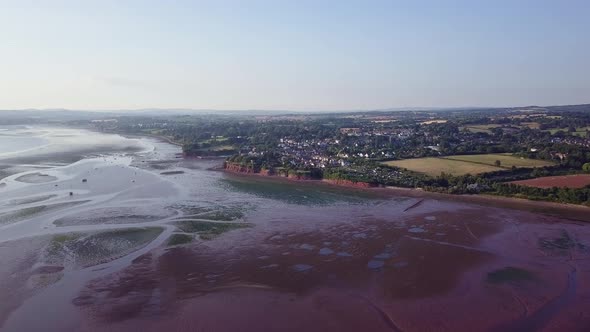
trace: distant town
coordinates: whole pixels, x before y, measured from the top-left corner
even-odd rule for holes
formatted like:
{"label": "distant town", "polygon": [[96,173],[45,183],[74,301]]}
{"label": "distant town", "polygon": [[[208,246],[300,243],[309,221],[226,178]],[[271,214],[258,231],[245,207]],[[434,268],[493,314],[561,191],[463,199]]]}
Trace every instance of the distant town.
{"label": "distant town", "polygon": [[360,186],[392,186],[455,194],[480,193],[579,204],[590,204],[590,118],[590,104],[573,106],[531,107],[496,109],[469,109],[425,111],[381,111],[348,113],[226,116],[221,115],[128,116],[77,121],[75,125],[86,125],[100,131],[154,136],[182,146],[185,157],[224,157],[227,171],[304,180],[321,179],[337,183]]}

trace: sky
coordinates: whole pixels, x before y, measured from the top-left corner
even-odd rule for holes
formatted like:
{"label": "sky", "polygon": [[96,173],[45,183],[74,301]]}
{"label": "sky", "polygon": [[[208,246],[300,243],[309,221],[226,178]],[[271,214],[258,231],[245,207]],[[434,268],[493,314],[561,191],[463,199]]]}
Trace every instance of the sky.
{"label": "sky", "polygon": [[419,1],[323,0],[159,1],[140,0],[16,1],[0,0],[0,109],[61,108],[80,110],[113,110],[155,108],[241,110],[296,110],[307,111],[362,110],[413,107],[521,106],[590,103],[590,1],[517,1]]}

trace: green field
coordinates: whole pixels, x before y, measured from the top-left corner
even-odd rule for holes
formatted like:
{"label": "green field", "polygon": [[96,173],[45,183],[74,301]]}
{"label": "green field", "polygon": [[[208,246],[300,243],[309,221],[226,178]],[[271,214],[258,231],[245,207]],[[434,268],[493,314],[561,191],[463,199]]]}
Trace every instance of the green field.
{"label": "green field", "polygon": [[[540,167],[553,165],[554,164],[546,161],[531,159],[525,159],[513,156],[509,154],[482,154],[478,155],[460,155],[444,157],[434,157],[398,160],[385,162],[386,165],[402,168],[432,176],[438,176],[443,172],[447,174],[451,174],[455,176],[469,174],[478,174],[506,169],[514,166],[519,168],[524,167]],[[496,159],[501,161],[500,167],[495,165]]]}
{"label": "green field", "polygon": [[[484,125],[469,125],[459,128],[462,129],[466,129],[471,132],[474,133],[486,133],[491,134],[493,128],[501,128],[502,126],[503,125],[495,124],[488,124]],[[536,122],[522,122],[520,126],[512,126],[514,127],[518,127],[523,128],[527,127],[533,129],[539,129],[540,127],[540,123]]]}
{"label": "green field", "polygon": [[221,151],[231,150],[235,150],[236,148],[235,146],[231,145],[217,145],[219,146],[214,146],[203,150]]}
{"label": "green field", "polygon": [[472,163],[489,165],[490,166],[495,166],[496,159],[501,162],[500,167],[507,168],[511,168],[512,166],[519,167],[538,167],[551,166],[555,164],[549,161],[534,159],[528,159],[524,158],[516,157],[510,154],[480,154],[476,155],[459,155],[443,157],[441,158],[452,160],[462,161]]}
{"label": "green field", "polygon": [[204,143],[211,144],[217,142],[224,142],[228,141],[228,137],[218,136],[217,137],[203,140],[199,141],[199,143]]}
{"label": "green field", "polygon": [[[587,133],[587,130],[590,130],[590,127],[580,127],[575,129],[577,130],[574,132],[572,132],[572,134],[580,137],[586,137]],[[545,130],[544,131],[550,132],[552,135],[560,131],[562,131],[566,133],[568,133],[568,128],[554,128]]]}
{"label": "green field", "polygon": [[522,122],[521,125],[522,128],[527,127],[531,129],[539,129],[541,125],[540,123],[536,122]]}
{"label": "green field", "polygon": [[489,124],[485,125],[471,125],[460,128],[463,129],[463,128],[473,133],[486,133],[491,134],[491,129],[499,127],[501,127],[501,125],[495,124]]}
{"label": "green field", "polygon": [[472,174],[476,174],[501,170],[502,168],[486,165],[448,159],[432,157],[422,158],[400,160],[384,162],[387,165],[403,168],[420,173],[423,173],[432,176],[438,176],[443,172],[447,174],[457,175]]}

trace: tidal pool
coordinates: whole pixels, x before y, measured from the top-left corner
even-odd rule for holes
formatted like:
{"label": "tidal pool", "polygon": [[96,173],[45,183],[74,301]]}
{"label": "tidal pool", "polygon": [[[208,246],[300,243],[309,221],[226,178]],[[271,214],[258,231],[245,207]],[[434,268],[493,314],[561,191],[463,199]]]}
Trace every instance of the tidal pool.
{"label": "tidal pool", "polygon": [[30,173],[32,174],[28,174],[17,177],[15,180],[20,182],[31,183],[42,183],[51,182],[57,180],[57,177],[46,174],[40,173]]}

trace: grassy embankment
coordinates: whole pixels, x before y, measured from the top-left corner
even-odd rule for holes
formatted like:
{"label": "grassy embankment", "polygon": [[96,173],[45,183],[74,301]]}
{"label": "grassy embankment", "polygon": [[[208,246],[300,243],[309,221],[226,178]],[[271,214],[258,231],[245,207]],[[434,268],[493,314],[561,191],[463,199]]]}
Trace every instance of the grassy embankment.
{"label": "grassy embankment", "polygon": [[[528,168],[550,166],[555,164],[544,160],[528,159],[516,157],[509,154],[482,154],[478,155],[458,155],[442,157],[433,157],[398,160],[385,162],[386,165],[407,169],[416,172],[426,174],[430,176],[439,176],[442,172],[456,176],[468,174],[472,175],[512,168],[513,166],[519,168]],[[498,159],[500,162],[500,166],[495,165]]]}

